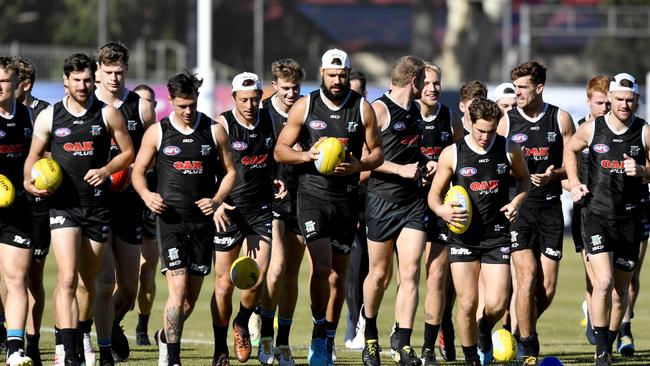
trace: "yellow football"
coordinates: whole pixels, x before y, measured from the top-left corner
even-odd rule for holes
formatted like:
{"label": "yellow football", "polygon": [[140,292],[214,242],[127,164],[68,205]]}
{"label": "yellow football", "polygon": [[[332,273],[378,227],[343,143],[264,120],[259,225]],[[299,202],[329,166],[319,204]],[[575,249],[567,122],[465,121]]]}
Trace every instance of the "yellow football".
{"label": "yellow football", "polygon": [[333,137],[329,137],[320,141],[317,146],[319,153],[318,159],[314,162],[317,170],[324,175],[332,175],[336,167],[345,160],[345,148],[338,138]]}
{"label": "yellow football", "polygon": [[457,234],[462,234],[467,231],[471,224],[472,216],[472,206],[471,201],[467,192],[463,186],[455,185],[450,188],[447,192],[444,199],[444,204],[455,201],[457,202],[457,207],[463,208],[467,211],[468,215],[467,221],[463,224],[458,225],[453,225],[449,223],[447,225],[451,231]]}
{"label": "yellow football", "polygon": [[244,290],[252,288],[258,281],[260,272],[259,267],[255,260],[247,256],[242,256],[233,262],[230,269],[230,276],[233,283],[237,288]]}
{"label": "yellow football", "polygon": [[497,361],[511,361],[515,359],[517,352],[517,346],[516,341],[514,337],[508,330],[504,329],[498,329],[492,333],[491,337],[493,346],[493,358]]}
{"label": "yellow football", "polygon": [[10,206],[14,202],[15,196],[15,189],[12,183],[9,178],[4,175],[0,175],[0,208],[5,208]]}
{"label": "yellow football", "polygon": [[49,158],[42,158],[34,164],[31,170],[31,174],[35,187],[42,190],[46,190],[51,193],[55,191],[60,185],[63,179],[63,174],[60,165],[55,161]]}

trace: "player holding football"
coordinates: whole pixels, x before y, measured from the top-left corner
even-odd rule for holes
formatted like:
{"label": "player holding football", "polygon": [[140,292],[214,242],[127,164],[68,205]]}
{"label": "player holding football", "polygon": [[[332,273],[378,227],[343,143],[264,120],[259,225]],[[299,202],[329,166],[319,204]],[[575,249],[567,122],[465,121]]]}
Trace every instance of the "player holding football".
{"label": "player holding football", "polygon": [[[358,184],[360,171],[375,169],[384,161],[372,106],[360,95],[351,91],[349,82],[350,60],[346,52],[336,49],[330,49],[323,56],[320,70],[321,88],[298,100],[289,113],[287,124],[279,136],[275,151],[275,157],[278,162],[288,164],[304,164],[300,168],[297,197],[298,220],[311,259],[313,271],[310,281],[311,308],[314,325],[308,358],[310,365],[332,365],[332,345],[345,296],[344,289],[348,256],[353,242],[358,220]],[[317,171],[313,163],[318,157],[317,143],[324,137],[336,137],[345,143],[348,158],[335,169],[333,176],[324,176]],[[299,141],[308,151],[294,151],[293,146]],[[361,156],[364,144],[369,152],[365,157]]]}
{"label": "player holding football", "polygon": [[[508,227],[517,218],[518,210],[527,196],[530,179],[521,148],[496,133],[498,122],[502,114],[497,104],[484,98],[476,98],[468,108],[471,125],[470,134],[442,151],[429,195],[429,205],[436,214],[450,224],[457,226],[467,225],[468,212],[456,206],[457,202],[442,203],[442,199],[450,183],[462,186],[468,192],[473,210],[470,226],[461,235],[449,231],[448,246],[449,261],[458,304],[457,326],[465,359],[468,365],[486,364],[491,350],[486,340],[490,338],[493,325],[500,319],[508,305],[507,297],[501,295],[509,292],[510,237]],[[477,326],[476,317],[479,272],[483,277],[486,285],[484,314]],[[517,183],[517,193],[513,199],[509,200],[508,184],[511,171]]]}

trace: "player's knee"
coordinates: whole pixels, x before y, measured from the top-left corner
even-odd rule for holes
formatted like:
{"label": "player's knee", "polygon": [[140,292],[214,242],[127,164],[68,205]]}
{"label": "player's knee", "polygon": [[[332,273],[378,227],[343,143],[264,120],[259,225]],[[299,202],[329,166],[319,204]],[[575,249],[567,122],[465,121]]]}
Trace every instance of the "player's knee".
{"label": "player's knee", "polygon": [[606,294],[612,291],[614,285],[612,277],[602,276],[601,277],[591,280],[592,284],[593,292],[595,293],[597,292],[602,294]]}
{"label": "player's knee", "polygon": [[530,296],[529,294],[534,291],[536,284],[536,271],[532,270],[518,270],[517,273],[517,292],[523,294],[527,294],[524,296]]}
{"label": "player's knee", "polygon": [[232,294],[234,290],[234,286],[232,282],[228,277],[229,276],[222,276],[216,280],[215,285],[215,290],[216,296],[224,296]]}
{"label": "player's knee", "polygon": [[330,276],[331,268],[331,266],[323,263],[324,264],[314,264],[313,267],[313,277],[318,278],[326,278]]}
{"label": "player's knee", "polygon": [[476,313],[477,308],[478,304],[477,303],[477,299],[467,298],[469,299],[462,299],[458,298],[457,301],[458,308],[458,312],[464,316],[471,316],[471,315]]}

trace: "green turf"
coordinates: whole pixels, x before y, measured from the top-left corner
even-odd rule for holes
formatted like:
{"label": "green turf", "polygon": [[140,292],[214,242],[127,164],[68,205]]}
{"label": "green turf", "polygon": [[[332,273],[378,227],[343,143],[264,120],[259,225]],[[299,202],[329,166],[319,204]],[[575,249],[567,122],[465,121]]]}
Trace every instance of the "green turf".
{"label": "green turf", "polygon": [[[558,357],[567,365],[588,365],[593,364],[594,347],[589,345],[584,336],[584,328],[579,325],[583,315],[580,307],[584,291],[584,275],[579,256],[573,252],[573,243],[568,239],[565,243],[565,255],[560,268],[560,276],[557,294],[551,307],[538,323],[542,356],[552,355]],[[209,306],[209,297],[212,293],[213,277],[207,277],[202,294],[195,311],[185,324],[182,358],[184,365],[210,365],[212,352],[212,335]],[[298,364],[306,364],[306,355],[311,333],[311,325],[308,301],[308,289],[307,284],[308,266],[306,260],[302,269],[303,274],[300,286],[300,295],[290,339]],[[636,337],[637,355],[631,359],[623,359],[616,355],[614,363],[624,365],[650,365],[650,312],[648,306],[650,299],[650,289],[641,292],[632,329]],[[53,256],[49,255],[46,273],[46,286],[47,300],[41,346],[46,364],[50,364],[53,357],[53,348],[51,296],[56,279]],[[133,337],[138,313],[134,311],[127,315],[123,323],[127,335],[131,337],[132,352],[128,365],[157,365],[157,349],[153,347],[136,347]],[[389,346],[388,335],[393,319],[393,310],[395,287],[392,283],[385,296],[379,319],[380,342],[387,351]],[[338,330],[337,343],[338,365],[361,365],[361,351],[349,351],[344,348],[345,321],[343,320]],[[163,277],[159,275],[157,284],[159,290],[150,322],[150,335],[162,324],[162,311],[167,291]],[[423,313],[422,304],[425,292],[421,292],[419,307],[412,339],[414,346],[419,353],[423,337]],[[382,362],[387,365],[393,364],[386,352]],[[647,270],[641,275],[642,285],[648,286],[644,279],[648,279]],[[257,359],[250,359],[247,364],[258,364]],[[462,351],[457,346],[457,353],[462,358]],[[230,362],[234,365],[239,364],[235,361]],[[463,364],[459,362],[445,364]]]}

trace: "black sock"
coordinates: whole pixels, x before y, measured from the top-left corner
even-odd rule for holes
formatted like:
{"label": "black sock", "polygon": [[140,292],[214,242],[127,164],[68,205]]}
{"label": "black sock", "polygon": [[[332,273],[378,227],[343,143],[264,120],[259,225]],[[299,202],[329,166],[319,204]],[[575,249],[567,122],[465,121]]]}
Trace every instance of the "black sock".
{"label": "black sock", "polygon": [[38,334],[26,334],[27,346],[27,347],[32,349],[37,350],[39,349],[40,335],[40,334],[36,333]]}
{"label": "black sock", "polygon": [[276,346],[289,345],[289,338],[290,330],[292,323],[292,319],[286,319],[278,316],[278,331],[276,339]]}
{"label": "black sock", "polygon": [[311,308],[313,324],[312,338],[326,338],[325,317],[325,311],[316,311],[313,307]]}
{"label": "black sock", "polygon": [[24,349],[24,340],[21,338],[8,337],[5,344],[6,344],[7,350],[7,356],[8,356],[21,349]]}
{"label": "black sock", "polygon": [[332,339],[332,340],[335,338],[338,325],[338,321],[331,322],[326,320],[325,323],[326,334],[327,338]]}
{"label": "black sock", "polygon": [[364,312],[363,316],[365,320],[366,324],[364,332],[364,336],[366,340],[373,339],[377,340],[378,339],[377,318],[375,317],[367,317]]}
{"label": "black sock", "polygon": [[610,354],[612,353],[613,345],[616,339],[619,332],[616,330],[608,330],[608,345],[607,349]]}
{"label": "black sock", "polygon": [[60,333],[66,356],[66,360],[69,357],[76,357],[77,353],[77,335],[78,331],[74,328],[63,328],[65,329],[60,329]]}
{"label": "black sock", "polygon": [[423,347],[428,349],[432,351],[435,349],[435,344],[438,333],[440,326],[441,325],[437,324],[433,325],[425,322],[424,335],[424,342]]}
{"label": "black sock", "polygon": [[399,327],[397,331],[398,338],[399,342],[399,349],[403,348],[405,346],[410,346],[410,342],[412,333],[412,329],[408,328],[403,328]]}
{"label": "black sock", "polygon": [[63,344],[61,336],[60,329],[59,328],[55,326],[54,328],[55,340],[55,345],[61,345]]}
{"label": "black sock", "polygon": [[622,322],[619,329],[621,336],[632,336],[631,329],[631,322]]}
{"label": "black sock", "polygon": [[242,304],[240,302],[240,308],[234,320],[234,324],[236,324],[247,329],[248,327],[248,323],[249,319],[253,312],[255,308],[247,308]]}
{"label": "black sock", "polygon": [[539,354],[539,349],[540,347],[538,337],[536,333],[534,333],[528,337],[520,338],[520,341],[522,344],[524,352],[524,356],[532,356],[537,357]]}
{"label": "black sock", "polygon": [[145,333],[145,335],[148,331],[149,314],[138,314],[138,320],[136,328],[136,332],[139,333]]}
{"label": "black sock", "polygon": [[596,340],[596,355],[600,355],[603,353],[607,353],[608,349],[608,327],[602,327],[594,326],[594,336]]}
{"label": "black sock", "polygon": [[214,348],[214,355],[215,357],[222,353],[228,353],[227,342],[228,326],[220,326],[213,323],[212,322],[214,341],[215,339]]}
{"label": "black sock", "polygon": [[491,331],[495,324],[496,323],[488,321],[488,320],[484,314],[478,322],[478,343],[477,347],[483,351],[488,351],[492,348],[491,335]]}
{"label": "black sock", "polygon": [[89,319],[84,321],[79,321],[78,325],[78,329],[82,332],[80,333],[90,333],[91,331],[92,326],[93,322],[93,319]]}
{"label": "black sock", "polygon": [[168,361],[169,365],[181,364],[180,363],[180,342],[178,343],[167,343],[168,357]]}
{"label": "black sock", "polygon": [[166,333],[164,329],[163,328],[160,332],[160,339],[163,343],[167,343],[166,337]]}
{"label": "black sock", "polygon": [[262,338],[273,338],[274,334],[274,325],[275,311],[271,310],[261,309],[260,313],[261,317],[261,332],[260,334]]}
{"label": "black sock", "polygon": [[99,345],[100,356],[100,360],[109,360],[113,358],[112,353],[112,346],[110,345],[106,346],[102,345]]}
{"label": "black sock", "polygon": [[475,344],[476,345],[468,346],[469,347],[462,346],[462,350],[465,357],[466,362],[469,364],[475,361],[479,361],[479,359],[477,349],[477,345]]}

